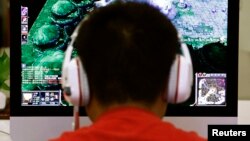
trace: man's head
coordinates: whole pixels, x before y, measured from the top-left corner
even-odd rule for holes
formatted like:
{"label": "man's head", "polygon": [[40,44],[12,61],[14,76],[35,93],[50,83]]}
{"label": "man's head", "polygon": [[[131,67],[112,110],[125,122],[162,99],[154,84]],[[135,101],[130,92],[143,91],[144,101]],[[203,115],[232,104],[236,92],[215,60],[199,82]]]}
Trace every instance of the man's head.
{"label": "man's head", "polygon": [[116,3],[94,10],[80,28],[79,33],[74,45],[77,49],[87,74],[90,88],[91,97],[96,99],[99,103],[105,107],[114,104],[125,104],[131,102],[138,102],[149,106],[154,103],[158,97],[160,97],[165,90],[167,86],[170,69],[178,49],[180,45],[178,39],[176,29],[168,19],[157,9],[145,4],[128,2],[126,3]]}

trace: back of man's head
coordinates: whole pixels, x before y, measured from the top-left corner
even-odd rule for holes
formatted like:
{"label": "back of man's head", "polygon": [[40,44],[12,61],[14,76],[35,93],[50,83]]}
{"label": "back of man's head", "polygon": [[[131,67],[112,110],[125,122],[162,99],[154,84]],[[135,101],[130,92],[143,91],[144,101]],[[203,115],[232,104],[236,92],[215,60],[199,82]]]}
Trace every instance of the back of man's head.
{"label": "back of man's head", "polygon": [[107,106],[113,103],[125,103],[131,101],[145,102],[147,104],[152,104],[162,91],[167,86],[170,68],[176,55],[176,52],[180,45],[178,41],[177,31],[168,18],[157,9],[152,7],[147,4],[129,2],[123,3],[120,2],[96,9],[91,13],[86,21],[82,25],[79,31],[79,34],[74,45],[77,49],[87,74],[90,87],[90,91],[100,103]]}

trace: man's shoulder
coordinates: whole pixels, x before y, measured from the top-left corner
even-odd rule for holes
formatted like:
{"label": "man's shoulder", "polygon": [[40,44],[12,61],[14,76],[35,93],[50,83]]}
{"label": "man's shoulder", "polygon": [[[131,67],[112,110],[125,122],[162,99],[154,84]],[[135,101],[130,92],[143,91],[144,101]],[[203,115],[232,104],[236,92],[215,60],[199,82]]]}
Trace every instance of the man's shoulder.
{"label": "man's shoulder", "polygon": [[[125,130],[121,131],[120,128],[116,131],[112,129],[108,131],[103,129],[95,128],[92,127],[94,126],[87,127],[83,127],[76,131],[72,132],[64,132],[58,139],[49,141],[64,141],[68,140],[75,141],[79,141],[83,139],[88,141],[95,140],[104,140],[117,139],[121,140],[130,139],[138,140],[139,141],[147,139],[148,140],[152,139],[156,141],[162,141],[166,140],[173,141],[183,141],[181,140],[190,141],[205,141],[207,140],[201,137],[196,133],[191,131],[187,131],[177,128],[172,124],[167,122],[160,122],[150,125],[146,123],[148,128],[144,127],[143,128],[138,130],[139,127],[135,127],[134,130]],[[119,125],[122,126],[124,125]],[[120,135],[118,136],[115,135]]]}

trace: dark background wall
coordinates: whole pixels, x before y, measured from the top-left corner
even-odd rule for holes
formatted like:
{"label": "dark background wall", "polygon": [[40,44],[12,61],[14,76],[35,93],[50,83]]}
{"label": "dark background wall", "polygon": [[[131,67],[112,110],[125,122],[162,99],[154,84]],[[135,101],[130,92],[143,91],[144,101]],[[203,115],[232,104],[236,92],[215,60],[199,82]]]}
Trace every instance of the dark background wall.
{"label": "dark background wall", "polygon": [[0,0],[0,47],[4,46],[7,47],[9,46],[9,39],[10,35],[9,28],[10,27],[9,24],[9,0]]}

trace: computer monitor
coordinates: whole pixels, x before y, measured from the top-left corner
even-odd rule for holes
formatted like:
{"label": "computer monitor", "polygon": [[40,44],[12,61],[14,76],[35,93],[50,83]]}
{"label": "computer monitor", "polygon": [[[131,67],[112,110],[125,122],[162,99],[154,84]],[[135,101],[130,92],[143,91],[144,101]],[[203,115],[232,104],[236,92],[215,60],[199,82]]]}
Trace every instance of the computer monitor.
{"label": "computer monitor", "polygon": [[[60,84],[61,68],[65,50],[70,39],[70,35],[81,19],[97,6],[104,6],[112,2],[112,0],[102,0],[97,3],[93,0],[10,0],[11,14],[11,76],[11,93],[11,109],[10,114],[12,138],[18,140],[44,140],[58,135],[63,131],[71,129],[71,124],[73,112],[73,107],[68,104],[63,98]],[[165,118],[181,128],[195,130],[205,137],[207,132],[206,124],[237,124],[237,118],[238,75],[238,37],[239,15],[239,1],[235,0],[133,0],[140,2],[148,2],[157,7],[173,22],[181,36],[182,42],[186,43],[191,53],[194,69],[194,82],[191,96],[186,102],[179,104],[169,104]],[[83,108],[82,107],[80,113],[84,125],[90,123]],[[31,133],[35,133],[29,136],[23,136]],[[73,55],[78,55],[75,51]],[[190,126],[191,123],[196,126]]]}
{"label": "computer monitor", "polygon": [[[64,53],[70,40],[70,36],[77,25],[90,11],[98,7],[107,5],[113,2],[113,0],[103,0],[99,1],[91,0],[20,0],[19,4],[12,2],[13,8],[11,18],[12,23],[11,62],[11,105],[11,116],[68,116],[72,115],[72,107],[64,99],[62,93],[61,84],[62,62],[64,57]],[[181,36],[181,41],[186,43],[191,53],[194,69],[194,82],[191,96],[186,102],[175,105],[170,104],[167,109],[166,116],[237,116],[238,60],[238,2],[230,0],[134,0],[132,1],[146,2],[156,7],[170,19],[177,29]],[[81,115],[86,115],[82,107]],[[73,55],[78,55],[76,50]]]}

